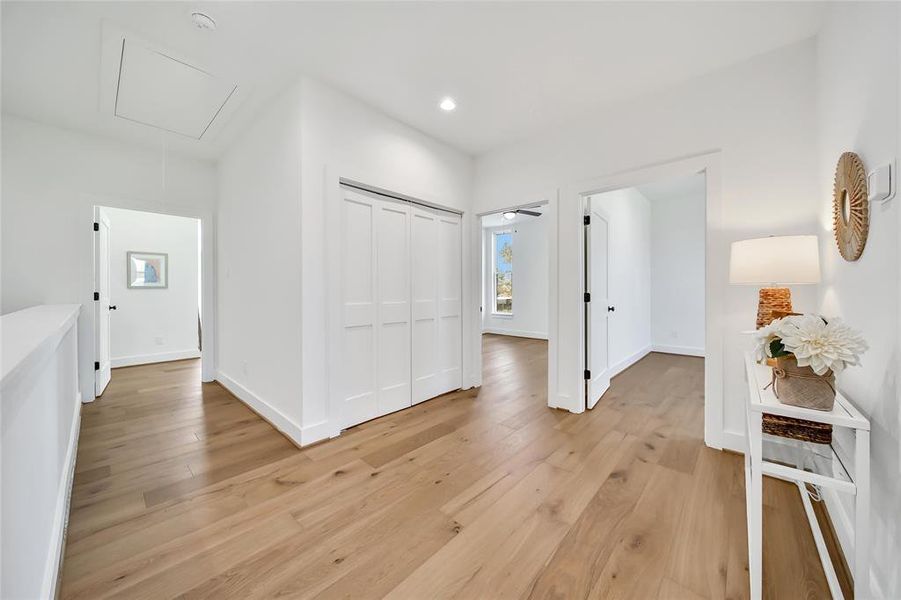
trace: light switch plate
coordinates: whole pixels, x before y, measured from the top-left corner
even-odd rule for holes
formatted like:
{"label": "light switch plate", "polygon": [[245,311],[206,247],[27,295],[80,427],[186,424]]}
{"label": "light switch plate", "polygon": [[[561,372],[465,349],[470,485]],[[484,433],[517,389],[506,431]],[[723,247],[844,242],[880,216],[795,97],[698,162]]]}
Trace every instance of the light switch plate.
{"label": "light switch plate", "polygon": [[894,197],[896,190],[896,175],[893,163],[887,163],[878,167],[870,172],[867,177],[868,183],[869,201],[887,202]]}

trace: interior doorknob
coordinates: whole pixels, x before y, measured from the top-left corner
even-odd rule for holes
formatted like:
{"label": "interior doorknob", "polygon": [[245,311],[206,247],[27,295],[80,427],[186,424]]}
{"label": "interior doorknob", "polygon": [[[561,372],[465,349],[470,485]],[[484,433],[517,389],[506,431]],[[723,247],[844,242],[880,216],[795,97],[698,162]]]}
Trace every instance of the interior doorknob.
{"label": "interior doorknob", "polygon": [[117,310],[117,306],[115,305],[111,305],[107,308],[109,308],[109,310]]}
{"label": "interior doorknob", "polygon": [[607,308],[608,312],[615,312],[615,307],[613,306],[608,306]]}

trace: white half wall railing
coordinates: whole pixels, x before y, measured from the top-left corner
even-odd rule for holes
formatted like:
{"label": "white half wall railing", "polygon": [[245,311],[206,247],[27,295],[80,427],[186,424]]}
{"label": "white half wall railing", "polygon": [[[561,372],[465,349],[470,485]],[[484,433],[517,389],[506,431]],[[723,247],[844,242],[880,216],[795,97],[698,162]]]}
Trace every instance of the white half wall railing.
{"label": "white half wall railing", "polygon": [[81,412],[81,398],[78,390],[77,325],[81,305],[43,305],[0,316],[0,368],[2,372],[0,383],[0,521],[0,597],[7,599],[49,599],[55,597],[72,485]]}

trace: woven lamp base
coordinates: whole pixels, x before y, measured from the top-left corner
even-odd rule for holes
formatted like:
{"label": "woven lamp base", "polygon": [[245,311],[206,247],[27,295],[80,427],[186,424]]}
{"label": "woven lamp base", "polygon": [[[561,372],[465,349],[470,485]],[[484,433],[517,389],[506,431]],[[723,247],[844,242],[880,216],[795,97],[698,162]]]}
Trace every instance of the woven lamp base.
{"label": "woven lamp base", "polygon": [[790,289],[786,287],[771,287],[760,289],[756,324],[756,328],[759,329],[769,324],[774,320],[792,312],[791,295]]}

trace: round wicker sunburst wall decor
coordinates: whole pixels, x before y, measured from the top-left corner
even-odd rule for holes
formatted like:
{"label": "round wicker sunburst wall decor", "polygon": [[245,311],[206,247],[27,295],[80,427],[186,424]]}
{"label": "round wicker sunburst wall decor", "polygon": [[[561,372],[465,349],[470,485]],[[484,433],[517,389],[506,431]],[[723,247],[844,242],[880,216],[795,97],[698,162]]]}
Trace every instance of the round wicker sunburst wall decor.
{"label": "round wicker sunburst wall decor", "polygon": [[846,261],[855,261],[861,256],[867,241],[869,222],[868,188],[866,171],[859,156],[852,152],[845,152],[840,157],[836,166],[833,201],[833,224],[834,236],[840,253]]}

